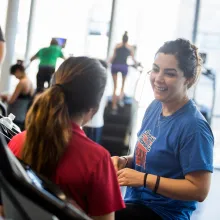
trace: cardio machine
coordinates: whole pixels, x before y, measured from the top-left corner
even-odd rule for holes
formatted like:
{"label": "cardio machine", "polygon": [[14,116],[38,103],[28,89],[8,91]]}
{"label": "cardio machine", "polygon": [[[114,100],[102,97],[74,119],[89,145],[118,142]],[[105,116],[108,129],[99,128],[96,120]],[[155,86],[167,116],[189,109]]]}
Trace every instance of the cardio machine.
{"label": "cardio machine", "polygon": [[[134,99],[131,97],[124,96],[124,106],[119,105],[118,112],[116,115],[111,114],[112,109],[111,106],[111,97],[110,97],[104,113],[104,124],[101,141],[101,145],[107,149],[110,152],[111,156],[118,156],[127,155],[129,152],[129,143],[130,139],[133,120],[132,121],[133,114],[135,111]],[[138,65],[128,65],[138,71],[141,76],[143,70],[143,66],[139,62]]]}

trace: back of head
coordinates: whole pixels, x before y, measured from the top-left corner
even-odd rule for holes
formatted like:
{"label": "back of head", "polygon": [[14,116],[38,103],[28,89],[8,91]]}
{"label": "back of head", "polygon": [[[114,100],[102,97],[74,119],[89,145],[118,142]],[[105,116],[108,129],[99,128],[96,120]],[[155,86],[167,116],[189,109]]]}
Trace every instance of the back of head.
{"label": "back of head", "polygon": [[53,38],[50,43],[50,45],[54,45],[58,46],[59,45],[57,40]]}
{"label": "back of head", "polygon": [[16,71],[24,72],[25,70],[24,66],[23,65],[23,61],[21,60],[17,60],[17,63],[16,64],[11,66],[10,69],[10,74],[14,75]]}
{"label": "back of head", "polygon": [[56,167],[68,144],[72,135],[71,120],[74,116],[80,116],[87,112],[92,108],[97,108],[103,94],[106,83],[106,71],[97,60],[86,57],[71,57],[62,63],[58,70],[54,74],[53,85],[41,95],[39,97],[32,106],[27,114],[26,125],[27,132],[26,139],[23,151],[23,160],[30,165],[38,172],[51,178],[55,171]]}
{"label": "back of head", "polygon": [[184,75],[187,79],[191,79],[192,78],[194,79],[191,84],[188,85],[188,89],[189,88],[195,83],[199,76],[201,72],[202,60],[198,51],[198,49],[195,45],[191,44],[189,40],[185,40],[185,39],[180,38],[178,39],[173,41],[169,41],[165,42],[163,46],[160,47],[156,54],[161,53],[174,55],[176,58],[178,62],[179,68],[183,71]]}
{"label": "back of head", "polygon": [[126,30],[122,38],[122,42],[124,43],[127,43],[128,41],[128,32]]}

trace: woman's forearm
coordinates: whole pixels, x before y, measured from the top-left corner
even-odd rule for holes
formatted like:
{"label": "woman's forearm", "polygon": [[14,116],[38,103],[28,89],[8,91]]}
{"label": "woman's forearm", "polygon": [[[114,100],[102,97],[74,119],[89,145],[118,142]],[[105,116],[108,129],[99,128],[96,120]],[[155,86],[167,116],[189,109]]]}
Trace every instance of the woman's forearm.
{"label": "woman's forearm", "polygon": [[[157,193],[170,198],[178,200],[194,201],[198,201],[201,202],[206,198],[207,194],[197,186],[188,180],[186,179],[175,179],[165,178],[161,177]],[[147,187],[153,191],[155,187],[157,176],[155,175],[148,174],[146,185]]]}
{"label": "woman's forearm", "polygon": [[[184,179],[175,179],[160,177],[160,179],[156,193],[172,199],[178,200],[191,201],[197,201],[201,202],[205,199],[208,194],[210,186],[211,176],[210,172],[204,171],[200,171],[189,174],[187,174]],[[129,168],[125,168],[117,172],[119,184],[122,186],[139,187],[144,187],[144,180],[146,176],[145,173],[134,170]],[[154,191],[156,185],[157,179],[157,175],[148,174],[146,180],[146,188],[150,189],[150,190]]]}

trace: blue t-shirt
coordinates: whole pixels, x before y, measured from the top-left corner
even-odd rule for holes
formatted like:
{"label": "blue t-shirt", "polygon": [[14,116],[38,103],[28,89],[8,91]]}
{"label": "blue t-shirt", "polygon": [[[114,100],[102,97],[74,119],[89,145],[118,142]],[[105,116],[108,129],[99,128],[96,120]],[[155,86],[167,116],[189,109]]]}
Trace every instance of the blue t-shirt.
{"label": "blue t-shirt", "polygon": [[[154,100],[147,110],[143,120],[141,129],[138,134],[138,139],[134,154],[133,165],[132,165],[135,170],[174,179],[183,179],[186,174],[190,172],[202,170],[213,172],[213,150],[214,140],[212,132],[208,124],[192,100],[191,100],[180,109],[170,116],[165,117],[161,115],[162,110],[162,106],[161,102]],[[125,198],[125,203],[133,203],[144,204],[150,208],[164,219],[179,219],[183,220],[190,219],[190,216],[196,208],[196,201],[184,201],[174,200],[158,194],[154,194],[151,190],[143,187],[127,187]]]}

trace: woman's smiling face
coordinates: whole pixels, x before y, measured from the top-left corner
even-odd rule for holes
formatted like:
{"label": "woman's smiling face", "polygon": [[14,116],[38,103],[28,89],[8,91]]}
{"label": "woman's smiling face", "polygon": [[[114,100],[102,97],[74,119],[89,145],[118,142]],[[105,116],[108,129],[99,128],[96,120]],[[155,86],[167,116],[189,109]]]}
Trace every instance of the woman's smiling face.
{"label": "woman's smiling face", "polygon": [[178,62],[175,56],[170,54],[158,53],[155,58],[152,69],[150,75],[150,79],[152,88],[154,92],[155,99],[156,99],[164,103],[174,102],[176,101],[178,102],[182,97],[186,96],[187,90],[187,86],[188,82],[184,75],[183,71],[180,70],[178,66]]}

